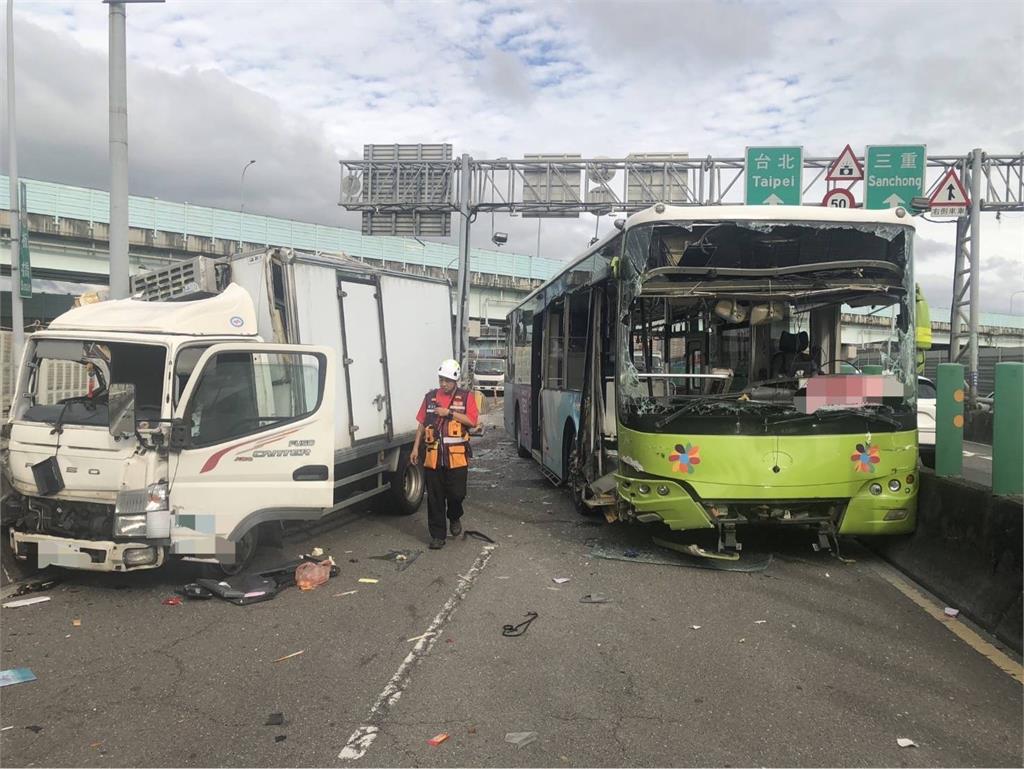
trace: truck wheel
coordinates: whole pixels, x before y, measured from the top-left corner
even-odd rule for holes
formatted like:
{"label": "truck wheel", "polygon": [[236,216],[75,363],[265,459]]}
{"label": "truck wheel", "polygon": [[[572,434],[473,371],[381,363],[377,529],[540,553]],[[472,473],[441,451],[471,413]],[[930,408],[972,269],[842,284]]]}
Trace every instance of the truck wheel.
{"label": "truck wheel", "polygon": [[415,513],[420,507],[425,490],[425,483],[423,469],[418,465],[413,465],[410,461],[410,447],[401,449],[395,473],[390,476],[391,489],[382,499],[384,511],[400,515],[409,515]]}
{"label": "truck wheel", "polygon": [[517,453],[519,457],[524,459],[531,458],[531,453],[521,445],[520,439],[521,433],[520,411],[517,404],[515,411],[514,426],[515,437],[517,449]]}
{"label": "truck wheel", "polygon": [[219,570],[226,576],[235,576],[244,570],[251,562],[257,550],[258,538],[258,533],[256,528],[252,528],[239,540],[235,543],[236,553],[235,562],[230,564],[221,562],[218,565]]}

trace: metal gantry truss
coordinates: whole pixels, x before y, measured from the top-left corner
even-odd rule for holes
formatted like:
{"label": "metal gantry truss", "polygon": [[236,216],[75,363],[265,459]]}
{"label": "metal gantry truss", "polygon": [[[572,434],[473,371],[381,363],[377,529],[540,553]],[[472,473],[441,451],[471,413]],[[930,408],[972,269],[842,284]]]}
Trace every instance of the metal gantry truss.
{"label": "metal gantry truss", "polygon": [[[461,280],[461,272],[468,271],[469,227],[477,212],[504,212],[536,217],[573,217],[585,214],[633,213],[659,202],[684,206],[711,206],[743,203],[744,157],[691,157],[684,153],[633,155],[623,158],[586,158],[570,155],[533,155],[518,159],[475,160],[467,155],[453,158],[450,145],[369,145],[361,160],[341,160],[341,206],[364,214],[364,231],[429,236],[438,233],[437,218],[460,213],[460,324],[464,329],[467,280]],[[983,212],[1024,212],[1024,154],[988,155],[979,148],[962,155],[927,156],[927,192],[929,196],[949,169],[956,169],[971,198],[967,215],[956,220],[956,243],[949,360],[968,362],[974,399],[978,372],[977,335],[979,323],[980,217]],[[803,200],[820,200],[828,190],[838,186],[852,188],[863,181],[828,181],[826,177],[836,157],[805,157]],[[387,222],[406,222],[406,227],[389,227]],[[417,229],[417,222],[433,222],[432,226]],[[459,352],[466,351],[464,335]]]}

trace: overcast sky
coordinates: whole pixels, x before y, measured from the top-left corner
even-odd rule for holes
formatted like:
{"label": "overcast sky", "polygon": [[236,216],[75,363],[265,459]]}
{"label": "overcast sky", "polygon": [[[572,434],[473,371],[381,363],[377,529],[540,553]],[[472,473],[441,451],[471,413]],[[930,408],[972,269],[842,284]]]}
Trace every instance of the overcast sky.
{"label": "overcast sky", "polygon": [[[848,141],[860,154],[866,144],[926,143],[930,154],[960,155],[977,146],[994,155],[1024,151],[1024,2],[1008,2],[628,2],[535,3],[512,1],[346,3],[167,0],[163,5],[128,5],[130,191],[134,194],[229,208],[239,206],[239,174],[247,160],[256,159],[245,180],[246,211],[358,227],[358,219],[337,207],[340,158],[360,157],[363,143],[446,142],[477,157],[516,157],[532,152],[619,156],[632,152],[688,152],[694,156],[741,156],[746,145],[803,145],[808,156],[835,156]],[[27,177],[108,189],[107,118],[107,7],[96,0],[36,2],[15,0],[20,174]],[[984,309],[1007,312],[1013,292],[1024,289],[1023,215],[986,215],[982,232]],[[949,305],[954,226],[923,224],[918,241],[918,275],[933,306]],[[565,259],[585,246],[596,224],[590,216],[542,224],[541,255]],[[498,218],[497,229],[510,231],[510,250],[536,252],[537,224]],[[490,236],[490,223],[477,224],[474,242],[484,246]],[[1014,312],[1024,313],[1024,293],[1014,300]]]}

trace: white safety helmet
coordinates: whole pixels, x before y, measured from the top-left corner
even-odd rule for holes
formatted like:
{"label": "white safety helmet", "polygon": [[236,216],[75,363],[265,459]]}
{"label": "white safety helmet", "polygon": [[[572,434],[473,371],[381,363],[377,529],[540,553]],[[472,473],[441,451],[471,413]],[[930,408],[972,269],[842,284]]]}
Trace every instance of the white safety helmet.
{"label": "white safety helmet", "polygon": [[447,359],[441,363],[438,372],[438,376],[451,380],[456,381],[460,378],[461,368],[459,363],[453,359]]}

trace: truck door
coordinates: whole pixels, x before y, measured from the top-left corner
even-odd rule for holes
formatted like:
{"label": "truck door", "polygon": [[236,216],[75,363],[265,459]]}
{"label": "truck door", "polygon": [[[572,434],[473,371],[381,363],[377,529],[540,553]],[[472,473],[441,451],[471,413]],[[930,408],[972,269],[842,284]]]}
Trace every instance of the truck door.
{"label": "truck door", "polygon": [[[380,292],[375,282],[360,282],[344,279],[338,282],[345,359],[344,366],[348,396],[349,420],[353,443],[388,435],[390,431],[390,396],[387,386],[387,365],[383,332]],[[410,328],[409,333],[415,333],[415,329]]]}
{"label": "truck door", "polygon": [[333,350],[325,347],[231,343],[213,345],[201,355],[176,411],[169,465],[169,496],[174,552],[185,555],[221,555],[257,524],[267,520],[314,519],[333,504],[334,451]]}

